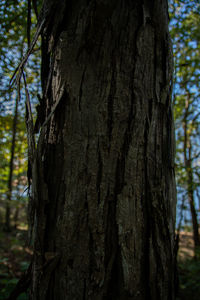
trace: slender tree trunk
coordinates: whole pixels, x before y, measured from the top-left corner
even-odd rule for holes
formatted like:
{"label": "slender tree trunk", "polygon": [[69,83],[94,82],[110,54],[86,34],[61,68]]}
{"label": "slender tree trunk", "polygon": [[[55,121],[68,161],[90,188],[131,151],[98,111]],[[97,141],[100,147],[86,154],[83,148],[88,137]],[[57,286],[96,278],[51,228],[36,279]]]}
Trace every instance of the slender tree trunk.
{"label": "slender tree trunk", "polygon": [[9,168],[8,187],[6,203],[6,204],[5,225],[5,227],[4,225],[6,231],[10,231],[11,230],[10,217],[10,205],[12,197],[12,182],[13,176],[14,160],[15,150],[16,136],[17,128],[18,110],[18,99],[17,97],[15,104],[15,109],[13,122],[12,135],[11,154]]}
{"label": "slender tree trunk", "polygon": [[[191,142],[189,145],[189,159],[187,164],[188,184],[188,197],[190,208],[191,213],[192,217],[193,231],[193,236],[196,250],[199,250],[196,248],[199,248],[200,244],[199,232],[198,230],[199,226],[198,223],[197,214],[195,206],[194,193],[193,175],[192,162],[191,164],[192,160],[191,154],[192,148]],[[196,251],[195,252],[196,254]]]}
{"label": "slender tree trunk", "polygon": [[[20,186],[22,183],[20,179],[20,177],[19,175],[17,182],[17,193],[18,197],[17,202],[14,213],[13,222],[14,220],[14,225],[15,229],[17,229],[19,218],[19,217],[21,206],[19,200],[20,202]],[[20,169],[20,164],[18,166]]]}
{"label": "slender tree trunk", "polygon": [[43,35],[42,79],[45,123],[41,129],[33,171],[33,204],[35,208],[34,245],[34,255],[31,293],[30,298],[40,300],[48,299],[76,300],[127,299],[170,300],[174,299],[174,245],[175,199],[174,166],[174,132],[171,105],[171,91],[172,61],[170,40],[168,30],[167,1],[108,1],[45,1],[44,6],[47,12],[45,29]]}
{"label": "slender tree trunk", "polygon": [[14,218],[14,225],[15,229],[17,229],[19,216],[19,209],[20,209],[18,205],[15,209]]}
{"label": "slender tree trunk", "polygon": [[187,193],[190,209],[192,220],[193,236],[195,248],[195,254],[197,249],[200,245],[200,240],[199,236],[197,215],[195,207],[193,181],[192,157],[192,147],[190,137],[188,131],[188,124],[189,104],[189,99],[187,99],[185,105],[185,113],[183,122],[184,136],[184,161],[186,173],[187,183]]}

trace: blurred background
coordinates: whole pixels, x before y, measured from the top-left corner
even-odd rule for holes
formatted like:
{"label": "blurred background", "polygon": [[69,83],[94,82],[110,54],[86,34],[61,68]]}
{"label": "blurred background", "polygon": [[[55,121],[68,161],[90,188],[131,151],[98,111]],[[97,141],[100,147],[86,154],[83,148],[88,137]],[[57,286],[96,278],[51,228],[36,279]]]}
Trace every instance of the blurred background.
{"label": "blurred background", "polygon": [[[28,228],[27,219],[29,184],[27,177],[28,157],[27,136],[25,118],[25,103],[29,96],[31,103],[33,117],[35,121],[41,92],[40,73],[40,38],[37,43],[24,69],[27,87],[22,82],[19,90],[9,85],[16,68],[29,47],[36,29],[37,20],[41,5],[41,1],[22,0],[1,0],[0,13],[0,299],[6,299],[22,274],[28,268],[32,253],[31,248],[28,244],[27,232]],[[179,292],[176,299],[192,299],[196,300],[200,298],[200,237],[199,233],[200,213],[200,26],[200,1],[183,0],[181,1],[169,1],[170,31],[173,44],[174,60],[174,75],[173,102],[175,122],[176,146],[176,172],[177,194],[177,210],[176,227],[178,252]],[[28,299],[24,292],[18,299]]]}

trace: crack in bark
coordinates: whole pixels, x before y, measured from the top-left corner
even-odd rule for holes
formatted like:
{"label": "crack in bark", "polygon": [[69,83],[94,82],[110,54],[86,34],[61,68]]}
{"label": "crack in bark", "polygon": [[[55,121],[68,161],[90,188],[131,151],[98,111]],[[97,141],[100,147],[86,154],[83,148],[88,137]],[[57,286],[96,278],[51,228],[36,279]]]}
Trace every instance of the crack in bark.
{"label": "crack in bark", "polygon": [[153,88],[154,92],[154,97],[155,101],[154,99],[155,102],[159,102],[159,95],[157,93],[157,42],[158,44],[156,34],[154,34],[154,90]]}
{"label": "crack in bark", "polygon": [[79,107],[79,111],[81,111],[81,104],[83,92],[83,81],[84,83],[86,68],[87,70],[86,65],[83,71],[80,85],[79,92],[79,105],[78,103]]}
{"label": "crack in bark", "polygon": [[98,145],[97,149],[98,155],[98,169],[96,183],[96,188],[98,196],[98,204],[100,204],[101,198],[101,185],[103,170],[103,164],[101,156],[101,153],[99,143],[99,138],[98,140]]}
{"label": "crack in bark", "polygon": [[143,205],[144,209],[144,213],[145,231],[144,236],[145,234],[144,245],[144,262],[143,266],[145,279],[145,299],[147,300],[151,300],[150,278],[150,244],[152,228],[151,221],[151,217],[152,213],[151,208],[151,201],[152,203],[151,194],[149,188],[149,182],[148,184],[149,179],[148,172],[148,142],[149,126],[148,117],[146,117],[144,132],[144,164],[145,194],[144,198],[145,197]]}
{"label": "crack in bark", "polygon": [[104,290],[103,294],[105,299],[114,299],[118,296],[115,292],[117,287],[119,287],[120,283],[119,276],[118,263],[117,259],[119,251],[118,228],[116,217],[116,208],[118,189],[118,182],[119,176],[118,172],[120,172],[117,166],[116,171],[116,181],[114,194],[113,196],[109,195],[109,189],[107,192],[107,207],[108,205],[107,212],[107,223],[105,241],[105,268],[106,276],[105,281]]}
{"label": "crack in bark", "polygon": [[112,74],[110,86],[110,91],[108,96],[107,105],[108,117],[107,124],[107,128],[109,140],[111,142],[112,135],[113,119],[113,111],[114,99],[116,91],[116,75],[117,77],[116,70],[116,61],[114,51],[112,52],[111,63],[111,70]]}

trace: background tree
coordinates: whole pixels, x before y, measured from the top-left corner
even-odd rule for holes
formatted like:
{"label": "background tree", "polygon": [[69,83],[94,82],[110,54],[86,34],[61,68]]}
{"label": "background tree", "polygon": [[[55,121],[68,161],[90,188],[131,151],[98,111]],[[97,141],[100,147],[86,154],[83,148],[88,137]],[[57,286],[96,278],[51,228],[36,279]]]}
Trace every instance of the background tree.
{"label": "background tree", "polygon": [[13,120],[12,133],[12,138],[10,154],[9,172],[8,179],[8,186],[7,197],[6,210],[5,223],[5,227],[6,231],[10,231],[10,204],[12,197],[12,183],[13,179],[14,161],[15,152],[16,138],[17,128],[18,110],[18,99],[19,101],[18,97],[16,100],[14,116]]}
{"label": "background tree", "polygon": [[[27,197],[24,191],[27,185],[27,181],[26,177],[27,171],[27,146],[24,119],[20,117],[17,123],[15,151],[15,155],[13,158],[13,170],[11,186],[12,198],[13,202],[9,202],[9,207],[12,213],[16,210],[16,207],[20,207],[25,208],[25,198],[27,202]],[[1,209],[2,221],[3,219],[3,215],[5,215],[8,192],[8,180],[10,176],[10,170],[11,154],[10,150],[12,145],[13,119],[14,118],[10,115],[6,116],[0,116],[0,127],[1,131],[0,138],[1,147],[0,154],[0,189]],[[21,183],[18,186],[17,182]],[[24,216],[26,211],[23,211]],[[9,216],[10,219],[10,213]]]}
{"label": "background tree", "polygon": [[172,16],[172,26],[171,33],[174,44],[175,68],[176,72],[174,93],[174,103],[176,126],[177,154],[176,158],[177,166],[177,172],[176,176],[177,180],[178,194],[179,199],[183,197],[187,197],[189,208],[191,215],[195,247],[198,248],[200,241],[199,239],[198,224],[197,198],[199,193],[199,175],[200,142],[199,138],[200,130],[200,122],[199,99],[200,92],[199,79],[200,68],[199,47],[200,36],[198,26],[199,28],[200,14],[200,4],[196,1],[186,1],[173,1],[173,6],[171,6]]}
{"label": "background tree", "polygon": [[[32,23],[36,22],[36,15],[28,9],[28,1],[3,1],[1,2],[0,17],[1,26],[0,30],[1,38],[0,50],[1,54],[0,66],[1,70],[0,75],[0,108],[1,140],[0,164],[1,188],[0,193],[1,197],[0,204],[2,215],[5,215],[4,221],[6,230],[11,229],[11,216],[13,218],[14,211],[19,213],[19,207],[25,206],[25,199],[27,200],[26,192],[24,193],[27,187],[26,172],[27,174],[27,161],[28,157],[27,152],[26,131],[24,123],[24,119],[25,111],[24,107],[25,91],[22,82],[20,98],[15,89],[9,86],[10,79],[17,65],[27,50],[29,39],[33,37],[34,28],[30,27],[30,15]],[[36,103],[36,94],[40,92],[39,63],[39,41],[24,71],[27,76],[27,83],[31,83],[29,91],[34,103]],[[29,17],[28,25],[26,25],[27,14]],[[16,181],[20,183],[18,187]],[[15,224],[17,215],[15,214]],[[15,201],[10,201],[12,199]]]}
{"label": "background tree", "polygon": [[175,207],[173,120],[171,106],[172,55],[168,27],[167,2],[154,1],[153,3],[136,1],[92,1],[88,2],[78,1],[44,1],[43,11],[45,20],[42,36],[42,65],[43,113],[46,120],[42,127],[32,169],[33,181],[32,210],[34,214],[34,255],[32,273],[31,299],[118,299],[174,299],[174,235]]}

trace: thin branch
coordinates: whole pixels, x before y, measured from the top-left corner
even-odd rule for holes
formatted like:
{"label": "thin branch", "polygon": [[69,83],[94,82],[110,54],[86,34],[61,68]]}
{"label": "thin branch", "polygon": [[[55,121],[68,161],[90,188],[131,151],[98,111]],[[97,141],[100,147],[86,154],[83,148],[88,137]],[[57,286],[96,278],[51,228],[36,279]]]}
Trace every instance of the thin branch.
{"label": "thin branch", "polygon": [[27,34],[28,48],[30,48],[31,40],[31,0],[28,0],[28,4],[27,17]]}
{"label": "thin branch", "polygon": [[12,86],[15,83],[19,82],[21,79],[21,75],[22,77],[23,70],[26,64],[29,57],[33,51],[35,45],[43,29],[45,22],[45,18],[43,18],[40,24],[38,24],[35,35],[29,48],[27,51],[26,55],[24,57],[21,62],[16,69],[10,81],[10,85]]}

